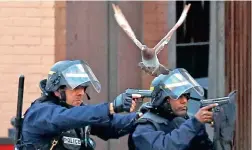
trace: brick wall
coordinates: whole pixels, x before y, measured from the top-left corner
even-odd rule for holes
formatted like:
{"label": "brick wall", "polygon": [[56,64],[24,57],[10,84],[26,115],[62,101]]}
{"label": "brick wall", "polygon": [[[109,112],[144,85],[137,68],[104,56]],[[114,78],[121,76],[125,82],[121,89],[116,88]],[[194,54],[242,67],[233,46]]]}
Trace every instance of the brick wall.
{"label": "brick wall", "polygon": [[[168,8],[168,1],[145,1],[147,2],[143,2],[143,38],[144,44],[145,44],[149,47],[154,47],[168,32]],[[160,52],[158,56],[161,64],[167,65],[168,59],[167,61],[168,55],[167,46],[166,46],[163,51]],[[145,88],[149,88],[151,82],[153,78],[145,73],[142,73],[142,87]]]}
{"label": "brick wall", "polygon": [[24,74],[26,78],[25,81],[25,86],[23,112],[24,112],[30,104],[32,100],[39,96],[40,92],[38,86],[38,82],[45,77],[50,67],[54,62],[54,47],[55,43],[54,32],[55,19],[54,2],[38,2],[0,2],[0,75],[1,73],[0,80],[1,85],[0,90],[0,116],[1,120],[0,137],[5,137],[9,134],[7,129],[11,127],[10,122],[10,118],[16,114],[17,88],[18,78],[20,74]]}

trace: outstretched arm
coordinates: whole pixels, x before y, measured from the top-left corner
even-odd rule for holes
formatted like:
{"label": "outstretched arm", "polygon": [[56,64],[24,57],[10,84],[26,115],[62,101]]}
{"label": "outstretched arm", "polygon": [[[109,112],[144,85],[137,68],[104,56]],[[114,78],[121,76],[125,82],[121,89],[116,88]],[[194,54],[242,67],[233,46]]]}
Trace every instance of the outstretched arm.
{"label": "outstretched arm", "polygon": [[135,119],[139,116],[135,113],[132,113],[128,114],[114,114],[110,121],[109,126],[108,124],[104,125],[95,125],[91,126],[91,134],[94,135],[95,135],[103,139],[104,140],[112,139],[116,139],[130,133],[135,127]]}
{"label": "outstretched arm", "polygon": [[108,124],[110,121],[108,104],[106,103],[95,105],[88,105],[75,107],[68,109],[64,107],[50,103],[38,103],[36,104],[35,104],[30,108],[25,116],[24,121],[25,126],[24,126],[23,130],[25,131],[26,130],[32,132],[36,134],[57,133],[71,129],[75,128],[79,128],[83,127],[87,125],[100,124]]}

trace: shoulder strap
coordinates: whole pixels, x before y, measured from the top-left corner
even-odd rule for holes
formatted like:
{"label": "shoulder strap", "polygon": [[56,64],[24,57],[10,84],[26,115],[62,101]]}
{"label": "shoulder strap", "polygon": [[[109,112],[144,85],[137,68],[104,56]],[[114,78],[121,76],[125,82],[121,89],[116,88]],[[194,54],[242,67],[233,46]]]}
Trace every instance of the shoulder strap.
{"label": "shoulder strap", "polygon": [[[146,112],[144,115],[137,120],[136,121],[136,125],[138,124],[142,124],[151,123],[154,127],[156,131],[159,130],[160,130],[160,124],[168,124],[168,120],[159,116],[155,114],[150,112]],[[133,133],[129,134],[128,139],[128,149],[131,150],[135,150],[135,146],[132,138],[132,134]]]}
{"label": "shoulder strap", "polygon": [[138,125],[139,124],[143,124],[150,123],[154,126],[156,130],[160,130],[160,125],[158,124],[163,124],[167,125],[168,124],[168,120],[157,115],[153,113],[149,112],[146,113],[141,117],[137,120]]}

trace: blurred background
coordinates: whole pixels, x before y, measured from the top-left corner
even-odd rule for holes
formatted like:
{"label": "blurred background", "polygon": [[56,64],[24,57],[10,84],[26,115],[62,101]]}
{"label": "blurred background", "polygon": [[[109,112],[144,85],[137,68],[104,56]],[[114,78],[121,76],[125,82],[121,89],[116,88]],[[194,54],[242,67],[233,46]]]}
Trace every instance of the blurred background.
{"label": "blurred background", "polygon": [[[251,1],[149,1],[32,1],[18,1],[8,2],[0,1],[0,81],[1,85],[0,92],[1,99],[0,108],[0,149],[13,149],[11,118],[16,115],[18,78],[20,74],[25,75],[25,82],[23,112],[28,108],[33,100],[40,96],[40,91],[38,85],[39,81],[46,77],[51,66],[57,61],[65,59],[83,59],[87,61],[102,84],[102,89],[100,94],[91,93],[92,100],[86,103],[97,103],[111,101],[127,88],[139,88],[148,89],[153,78],[141,71],[137,65],[141,60],[140,51],[117,24],[113,15],[112,3],[118,4],[139,40],[149,47],[154,47],[167,33],[174,25],[180,16],[185,4],[191,3],[191,7],[185,21],[179,28],[163,51],[159,53],[160,62],[169,68],[183,67],[203,86],[207,89],[206,97],[210,98],[224,96],[233,90],[238,90],[237,115],[235,138],[235,150],[251,150],[251,142]],[[97,150],[127,150],[127,136],[117,140],[102,141],[96,138]],[[189,107],[189,113],[194,114],[198,108],[198,103],[191,101]],[[208,131],[211,137],[212,130],[208,128]]]}

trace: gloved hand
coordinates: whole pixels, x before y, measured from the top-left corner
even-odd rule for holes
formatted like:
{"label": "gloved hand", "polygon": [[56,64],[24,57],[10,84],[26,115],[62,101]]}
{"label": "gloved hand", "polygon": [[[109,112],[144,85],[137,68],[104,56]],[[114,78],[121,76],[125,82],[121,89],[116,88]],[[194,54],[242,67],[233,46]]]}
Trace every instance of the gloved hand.
{"label": "gloved hand", "polygon": [[135,100],[141,96],[137,95],[132,95],[127,93],[123,93],[119,95],[116,98],[113,102],[113,109],[115,113],[126,112],[130,112],[134,111],[136,107],[136,103]]}

